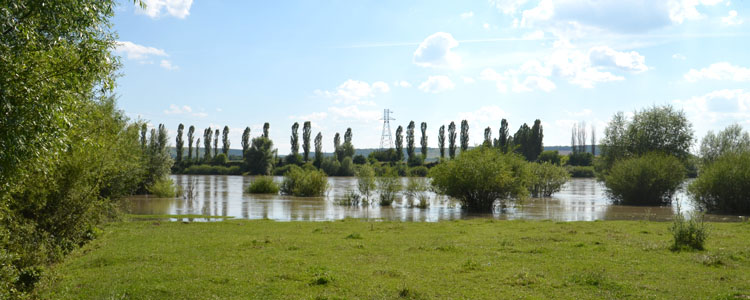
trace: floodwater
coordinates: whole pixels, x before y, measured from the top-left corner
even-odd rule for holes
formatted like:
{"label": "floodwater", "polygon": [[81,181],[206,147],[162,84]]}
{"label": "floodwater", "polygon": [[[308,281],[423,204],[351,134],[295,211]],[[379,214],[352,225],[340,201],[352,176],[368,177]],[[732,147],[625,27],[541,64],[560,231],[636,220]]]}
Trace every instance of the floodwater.
{"label": "floodwater", "polygon": [[[410,207],[408,199],[404,196],[389,207],[381,207],[377,204],[364,206],[340,206],[335,201],[342,198],[348,190],[356,190],[356,179],[352,177],[329,177],[329,191],[325,197],[305,198],[281,195],[261,195],[244,193],[244,189],[252,182],[253,176],[202,175],[172,175],[172,179],[186,191],[192,182],[194,198],[183,197],[175,198],[157,198],[146,196],[128,197],[124,208],[131,214],[185,214],[215,216],[230,216],[243,219],[269,219],[283,221],[322,221],[349,218],[358,218],[409,221],[433,221],[478,218],[513,219],[545,219],[561,221],[626,220],[670,220],[676,211],[678,202],[682,211],[688,212],[694,209],[684,192],[678,193],[672,206],[656,207],[647,207],[615,205],[607,198],[603,185],[593,179],[572,179],[560,191],[549,198],[530,198],[521,203],[509,201],[502,205],[498,204],[494,212],[485,214],[472,214],[461,209],[457,201],[428,191],[430,206],[424,209]],[[741,221],[744,217],[725,215],[705,215],[708,221]],[[282,182],[282,177],[274,177],[277,182]],[[407,183],[407,178],[402,178],[403,186]]]}

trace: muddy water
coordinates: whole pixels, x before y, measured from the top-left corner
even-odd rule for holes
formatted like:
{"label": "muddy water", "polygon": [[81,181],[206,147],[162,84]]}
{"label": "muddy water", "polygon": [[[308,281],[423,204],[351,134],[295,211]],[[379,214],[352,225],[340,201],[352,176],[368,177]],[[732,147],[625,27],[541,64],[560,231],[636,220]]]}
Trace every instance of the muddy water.
{"label": "muddy water", "polygon": [[[678,202],[683,211],[692,211],[693,207],[684,193],[677,193],[674,205],[664,207],[642,207],[613,205],[607,197],[603,185],[592,179],[573,179],[551,198],[528,199],[521,203],[509,202],[502,206],[498,205],[493,214],[470,214],[460,208],[457,202],[447,197],[428,192],[430,207],[425,209],[410,208],[406,197],[389,207],[374,205],[353,207],[336,205],[335,201],[344,197],[347,190],[356,188],[356,178],[329,177],[330,189],[325,197],[306,198],[278,195],[255,195],[242,192],[254,178],[247,176],[196,175],[172,175],[176,184],[187,188],[193,182],[193,198],[157,198],[142,196],[126,199],[126,210],[134,214],[190,214],[220,216],[231,216],[244,219],[269,219],[285,221],[318,221],[348,218],[362,218],[409,221],[435,221],[472,218],[519,219],[546,219],[564,221],[623,220],[669,220],[676,211]],[[708,215],[708,220],[723,221],[740,221],[740,216]],[[276,181],[281,182],[282,177],[276,177]],[[403,185],[408,179],[404,178]]]}

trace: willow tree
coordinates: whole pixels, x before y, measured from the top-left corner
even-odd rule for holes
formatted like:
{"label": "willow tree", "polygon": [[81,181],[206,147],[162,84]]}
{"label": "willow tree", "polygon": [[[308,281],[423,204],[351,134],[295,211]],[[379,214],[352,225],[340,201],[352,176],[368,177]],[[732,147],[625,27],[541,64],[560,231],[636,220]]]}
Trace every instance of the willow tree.
{"label": "willow tree", "polygon": [[263,137],[268,138],[269,138],[269,135],[270,125],[267,121],[263,126]]}
{"label": "willow tree", "polygon": [[445,125],[441,125],[439,129],[438,140],[438,145],[440,153],[440,157],[442,160],[445,156]]}
{"label": "willow tree", "polygon": [[177,163],[182,161],[183,151],[183,143],[184,145],[183,136],[184,126],[181,122],[178,126],[178,128],[176,138],[176,145],[175,143],[176,149],[176,159]]}
{"label": "willow tree", "polygon": [[402,161],[403,159],[403,127],[399,125],[396,131],[396,149],[398,160],[398,161]]}
{"label": "willow tree", "polygon": [[461,145],[461,150],[463,151],[467,151],[469,146],[469,126],[467,120],[462,120],[461,125],[460,139]]}
{"label": "willow tree", "polygon": [[449,145],[449,153],[450,159],[454,159],[455,158],[456,150],[456,136],[457,138],[456,131],[456,126],[454,122],[450,122],[448,129],[449,135],[448,133]]}
{"label": "willow tree", "polygon": [[192,162],[193,146],[194,136],[195,128],[192,124],[189,128],[187,135],[188,139],[188,160]]}
{"label": "willow tree", "polygon": [[428,137],[426,133],[427,127],[427,123],[422,121],[421,126],[421,138],[420,142],[421,146],[421,151],[423,159],[426,159],[427,155],[428,147]]}
{"label": "willow tree", "polygon": [[230,127],[226,126],[223,128],[222,137],[222,150],[225,155],[228,159],[230,146],[230,141],[228,136],[229,132],[229,128]]}
{"label": "willow tree", "polygon": [[251,131],[250,127],[246,127],[243,132],[242,139],[242,150],[243,158],[250,145],[250,137]]}
{"label": "willow tree", "polygon": [[290,155],[295,156],[295,157],[298,155],[299,151],[299,139],[298,132],[299,124],[296,122],[292,125],[291,130],[290,143],[291,147],[291,151]]}
{"label": "willow tree", "polygon": [[303,125],[303,142],[302,146],[303,150],[303,158],[306,163],[309,159],[310,148],[311,128],[311,123],[310,121],[306,121]]}

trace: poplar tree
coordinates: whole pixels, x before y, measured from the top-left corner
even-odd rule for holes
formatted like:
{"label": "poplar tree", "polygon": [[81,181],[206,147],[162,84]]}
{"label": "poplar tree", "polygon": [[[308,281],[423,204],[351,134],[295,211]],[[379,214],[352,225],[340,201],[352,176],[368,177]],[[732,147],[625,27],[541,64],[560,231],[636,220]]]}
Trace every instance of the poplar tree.
{"label": "poplar tree", "polygon": [[311,123],[310,121],[306,121],[303,125],[303,146],[302,144],[303,152],[303,158],[306,163],[309,159],[310,148],[311,128]]}
{"label": "poplar tree", "polygon": [[263,126],[263,137],[268,138],[269,138],[269,133],[270,125],[267,121]]}
{"label": "poplar tree", "polygon": [[178,126],[177,134],[176,139],[176,145],[175,143],[176,149],[176,160],[178,163],[182,161],[183,147],[184,142],[182,136],[183,136],[184,126],[181,122]]}
{"label": "poplar tree", "polygon": [[421,151],[423,159],[426,159],[427,155],[428,147],[428,137],[426,133],[427,127],[427,123],[422,121],[421,126],[421,138],[420,142],[421,146]]}
{"label": "poplar tree", "polygon": [[341,160],[344,158],[339,156],[343,155],[340,153],[341,143],[340,134],[337,132],[334,137],[334,154],[336,159],[340,161]]}
{"label": "poplar tree", "polygon": [[211,141],[213,133],[213,130],[209,127],[204,130],[204,160],[206,161],[210,160],[211,156]]}
{"label": "poplar tree", "polygon": [[454,159],[455,158],[456,150],[456,127],[454,122],[450,122],[448,129],[449,133],[448,137],[449,139],[449,153],[450,159]]}
{"label": "poplar tree", "polygon": [[291,149],[291,154],[289,155],[297,156],[299,152],[299,139],[298,132],[299,124],[296,122],[292,125],[291,130],[291,135],[290,139]]}
{"label": "poplar tree", "polygon": [[323,136],[322,138],[322,133],[319,132],[316,136],[314,141],[315,147],[315,160],[319,168],[322,158],[322,142]]}
{"label": "poplar tree", "polygon": [[188,160],[192,162],[193,146],[194,136],[195,128],[192,124],[189,128],[187,136],[188,136]]}
{"label": "poplar tree", "polygon": [[485,128],[484,135],[484,141],[483,145],[487,146],[488,147],[492,146],[491,128],[488,126],[489,127]]}
{"label": "poplar tree", "polygon": [[229,155],[230,143],[228,136],[229,132],[229,127],[225,125],[223,129],[222,136],[222,151],[228,159]]}
{"label": "poplar tree", "polygon": [[529,160],[534,162],[543,151],[543,128],[539,119],[536,119],[531,129],[531,136],[530,141],[531,143],[529,152],[530,154]]}
{"label": "poplar tree", "polygon": [[196,160],[199,160],[200,158],[199,152],[200,148],[200,143],[201,139],[199,137],[196,141]]}
{"label": "poplar tree", "polygon": [[250,137],[251,131],[250,127],[246,127],[243,132],[242,139],[242,150],[243,158],[250,146]]}
{"label": "poplar tree", "polygon": [[441,125],[439,129],[438,142],[439,149],[440,153],[440,157],[442,160],[445,156],[445,125]]}
{"label": "poplar tree", "polygon": [[146,123],[143,123],[141,126],[141,132],[140,130],[141,136],[140,134],[141,148],[145,150],[147,143],[146,136],[147,138],[147,130],[148,128]]}
{"label": "poplar tree", "polygon": [[401,161],[403,160],[403,127],[399,125],[396,131],[396,148],[398,160]]}
{"label": "poplar tree", "polygon": [[462,151],[466,151],[468,150],[469,142],[469,126],[467,120],[462,120],[461,125],[460,139],[461,145],[461,149]]}
{"label": "poplar tree", "polygon": [[214,153],[213,157],[215,158],[218,154],[218,141],[220,133],[219,129],[217,129],[215,130],[214,141]]}
{"label": "poplar tree", "polygon": [[503,152],[507,152],[509,147],[509,143],[508,143],[510,138],[509,131],[509,127],[508,123],[506,119],[502,119],[501,122],[501,126],[499,130],[498,142],[496,146],[496,147],[500,148]]}
{"label": "poplar tree", "polygon": [[414,131],[415,125],[414,121],[410,121],[409,126],[408,124],[406,133],[407,149],[407,153],[409,161],[414,157],[415,152],[415,148]]}

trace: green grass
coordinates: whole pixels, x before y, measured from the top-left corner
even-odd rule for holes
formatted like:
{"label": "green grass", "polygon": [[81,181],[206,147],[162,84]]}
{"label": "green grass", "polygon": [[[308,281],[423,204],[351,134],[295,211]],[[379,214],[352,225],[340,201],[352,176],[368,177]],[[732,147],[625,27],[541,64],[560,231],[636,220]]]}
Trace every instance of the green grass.
{"label": "green grass", "polygon": [[613,298],[649,299],[746,299],[750,292],[750,223],[714,223],[704,251],[673,252],[668,249],[672,241],[667,222],[616,221],[594,222],[500,221],[479,219],[433,223],[371,222],[356,220],[329,222],[286,222],[233,220],[213,223],[151,222],[125,222],[106,225],[103,236],[73,253],[65,262],[55,266],[37,291],[37,297],[45,299],[323,299],[436,299],[491,299],[524,298],[604,299]]}

